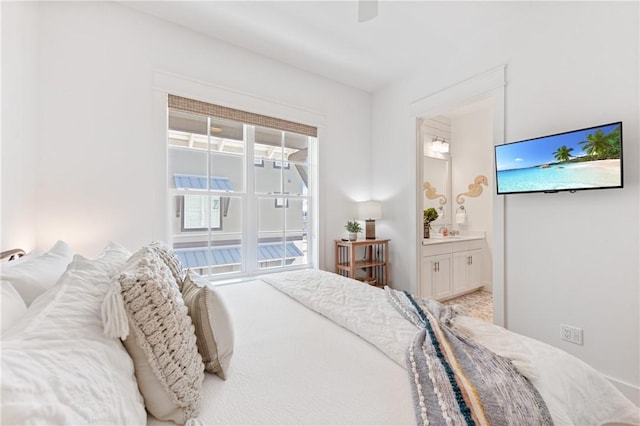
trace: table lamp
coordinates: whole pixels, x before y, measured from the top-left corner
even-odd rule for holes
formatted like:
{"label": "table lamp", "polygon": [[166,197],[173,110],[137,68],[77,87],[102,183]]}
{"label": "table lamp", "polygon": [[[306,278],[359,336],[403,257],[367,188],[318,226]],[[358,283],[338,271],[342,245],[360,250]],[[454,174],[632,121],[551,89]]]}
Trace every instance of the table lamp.
{"label": "table lamp", "polygon": [[359,218],[365,220],[365,235],[366,239],[376,239],[375,230],[375,219],[381,219],[381,203],[376,201],[368,201],[366,202],[362,202],[358,204],[358,214]]}

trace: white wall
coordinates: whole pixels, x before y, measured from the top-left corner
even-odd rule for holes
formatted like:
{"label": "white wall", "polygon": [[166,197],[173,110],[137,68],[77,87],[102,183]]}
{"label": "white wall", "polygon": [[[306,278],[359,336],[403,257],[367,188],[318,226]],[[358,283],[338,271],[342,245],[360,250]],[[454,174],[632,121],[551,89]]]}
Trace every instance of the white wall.
{"label": "white wall", "polygon": [[[344,235],[343,224],[355,214],[354,199],[366,199],[369,195],[370,163],[364,160],[354,167],[352,159],[368,152],[371,133],[371,95],[327,80],[153,18],[116,3],[75,2],[61,3],[38,3],[38,32],[33,34],[33,27],[3,27],[3,37],[37,37],[38,44],[23,51],[3,52],[3,66],[23,61],[23,55],[37,55],[38,71],[14,76],[25,87],[38,87],[39,137],[37,144],[37,163],[3,153],[3,161],[14,162],[35,177],[38,208],[30,222],[35,225],[38,246],[46,247],[57,239],[65,239],[79,252],[89,255],[97,253],[110,238],[134,249],[155,238],[153,224],[154,187],[166,184],[153,179],[153,145],[167,141],[154,139],[152,75],[158,70],[313,111],[326,117],[326,125],[320,145],[321,240],[327,269],[333,269],[333,239]],[[8,5],[2,2],[3,19],[12,20],[21,13],[22,5]],[[34,190],[5,194],[3,186],[3,197],[21,198]],[[21,95],[9,93],[2,102],[16,102]],[[21,226],[4,227],[5,232],[18,233]],[[15,149],[18,141],[7,141],[8,149]]]}
{"label": "white wall", "polygon": [[[3,250],[14,248],[33,248],[36,243],[36,233],[33,225],[36,220],[36,176],[34,171],[37,167],[36,149],[39,117],[37,106],[37,87],[35,83],[37,74],[37,6],[29,3],[21,5],[3,2],[1,22],[2,28],[2,72],[1,76],[2,108],[0,156],[1,160],[0,217],[0,243]],[[14,35],[8,37],[4,34]]]}
{"label": "white wall", "polygon": [[[409,104],[502,64],[507,64],[506,107],[506,141],[512,141],[620,120],[624,123],[625,188],[620,190],[587,191],[575,193],[513,195],[505,198],[506,324],[510,329],[565,349],[616,380],[632,386],[625,388],[637,404],[640,380],[639,207],[639,60],[638,4],[607,2],[531,2],[523,5],[521,19],[513,20],[505,33],[491,38],[481,37],[470,39],[458,51],[439,57],[436,51],[426,57],[434,59],[437,66],[426,64],[414,73],[375,93],[373,108],[373,195],[384,202],[386,224],[382,228],[391,239],[391,283],[411,291],[416,291],[415,218],[415,124],[410,121]],[[584,346],[573,345],[559,340],[560,323],[584,328]]]}
{"label": "white wall", "polygon": [[[450,147],[452,170],[452,182],[453,214],[454,228],[458,228],[462,234],[483,232],[485,236],[485,251],[488,255],[483,256],[482,281],[485,285],[485,290],[492,291],[493,222],[493,194],[495,190],[495,183],[492,158],[493,154],[493,111],[489,108],[484,108],[461,115],[452,118],[452,134]],[[489,182],[487,186],[481,185],[482,193],[477,197],[462,196],[464,203],[458,204],[457,195],[469,191],[469,186],[477,176],[485,176]],[[467,216],[467,223],[462,225],[455,224],[455,213],[460,206],[464,206]]]}

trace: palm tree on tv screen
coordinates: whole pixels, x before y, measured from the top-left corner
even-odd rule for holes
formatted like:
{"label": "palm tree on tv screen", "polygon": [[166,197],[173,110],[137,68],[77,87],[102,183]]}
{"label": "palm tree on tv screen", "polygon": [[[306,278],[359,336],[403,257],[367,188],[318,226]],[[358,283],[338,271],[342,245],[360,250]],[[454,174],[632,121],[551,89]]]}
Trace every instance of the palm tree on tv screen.
{"label": "palm tree on tv screen", "polygon": [[618,124],[615,129],[610,132],[608,136],[609,136],[607,151],[607,158],[620,158],[620,148],[621,132],[621,128]]}
{"label": "palm tree on tv screen", "polygon": [[561,162],[567,162],[571,157],[571,151],[573,151],[573,148],[570,148],[565,145],[559,147],[553,154],[556,159]]}
{"label": "palm tree on tv screen", "polygon": [[619,157],[620,126],[606,134],[600,129],[593,133],[586,136],[586,140],[577,143],[582,146],[582,151],[584,151],[594,159],[617,158]]}

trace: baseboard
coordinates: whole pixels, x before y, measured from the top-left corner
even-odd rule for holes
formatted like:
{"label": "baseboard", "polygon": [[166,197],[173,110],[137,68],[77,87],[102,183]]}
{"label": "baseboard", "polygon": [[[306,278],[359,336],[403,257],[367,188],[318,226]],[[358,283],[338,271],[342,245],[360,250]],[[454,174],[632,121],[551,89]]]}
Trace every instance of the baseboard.
{"label": "baseboard", "polygon": [[637,406],[640,407],[640,387],[636,386],[626,383],[605,375],[605,376],[616,388],[622,392],[625,397],[626,397]]}

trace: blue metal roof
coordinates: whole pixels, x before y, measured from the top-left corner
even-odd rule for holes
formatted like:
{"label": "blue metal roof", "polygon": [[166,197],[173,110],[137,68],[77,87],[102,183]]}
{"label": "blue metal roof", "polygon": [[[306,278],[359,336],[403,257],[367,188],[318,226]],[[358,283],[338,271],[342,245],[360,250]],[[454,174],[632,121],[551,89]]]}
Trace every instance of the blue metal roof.
{"label": "blue metal roof", "polygon": [[[174,181],[177,189],[207,189],[207,178],[203,176],[180,174],[174,174]],[[210,185],[209,189],[214,190],[233,190],[230,184],[228,177],[217,177],[213,176],[209,178]]]}
{"label": "blue metal roof", "polygon": [[[174,249],[181,263],[183,268],[201,268],[209,266],[220,266],[241,263],[241,245],[234,245],[232,246],[219,246],[210,248],[211,260],[211,265],[207,257],[207,248]],[[283,244],[280,242],[272,243],[258,243],[258,261],[265,261],[283,259]],[[302,257],[304,254],[294,243],[290,241],[285,243],[286,258]]]}

